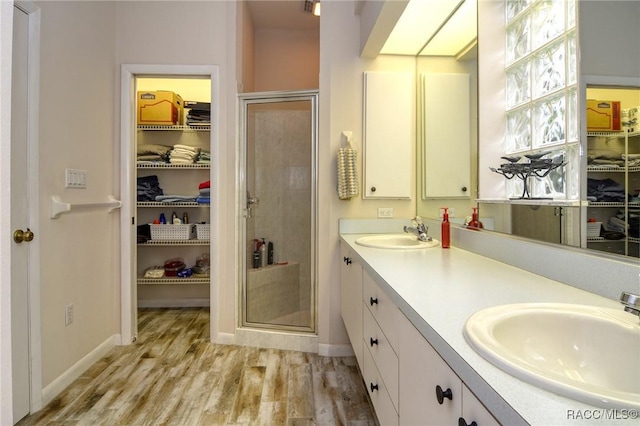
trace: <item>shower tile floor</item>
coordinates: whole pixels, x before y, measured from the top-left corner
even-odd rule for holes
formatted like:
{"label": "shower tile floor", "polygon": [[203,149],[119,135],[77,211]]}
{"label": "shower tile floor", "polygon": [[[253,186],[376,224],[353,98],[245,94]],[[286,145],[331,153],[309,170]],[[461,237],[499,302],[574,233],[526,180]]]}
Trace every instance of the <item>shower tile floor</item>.
{"label": "shower tile floor", "polygon": [[140,309],[139,314],[139,338],[134,344],[115,348],[94,365],[44,408],[20,421],[17,425],[181,425],[256,424],[265,425],[376,425],[377,421],[372,410],[354,357],[326,357],[300,352],[214,344],[209,343],[209,308],[162,309]]}

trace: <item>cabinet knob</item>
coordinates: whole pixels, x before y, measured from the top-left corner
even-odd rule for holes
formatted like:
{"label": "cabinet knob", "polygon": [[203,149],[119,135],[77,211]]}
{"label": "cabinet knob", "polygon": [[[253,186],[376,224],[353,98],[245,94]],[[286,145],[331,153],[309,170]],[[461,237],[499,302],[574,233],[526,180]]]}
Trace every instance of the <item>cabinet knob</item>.
{"label": "cabinet knob", "polygon": [[378,299],[376,298],[370,297],[370,305],[373,306],[373,305],[378,303]]}
{"label": "cabinet knob", "polygon": [[370,383],[371,394],[372,393],[374,392],[374,390],[378,390],[379,388],[377,384]]}
{"label": "cabinet knob", "polygon": [[352,262],[350,258],[348,257],[344,257],[343,260],[347,265],[350,265]]}
{"label": "cabinet knob", "polygon": [[444,402],[445,397],[447,399],[452,400],[452,392],[450,388],[445,389],[444,392],[440,385],[436,385],[436,394],[438,402],[441,406]]}
{"label": "cabinet knob", "polygon": [[371,193],[376,192],[376,188],[374,185],[372,188],[371,186],[371,192],[373,192]]}
{"label": "cabinet knob", "polygon": [[378,339],[373,339],[371,336],[370,340],[370,344],[372,348],[374,345],[378,345]]}
{"label": "cabinet knob", "polygon": [[464,186],[461,188],[462,192],[467,192],[467,188],[468,187]]}
{"label": "cabinet knob", "polygon": [[474,421],[472,421],[469,425],[464,418],[460,417],[458,421],[458,426],[477,426],[477,423]]}

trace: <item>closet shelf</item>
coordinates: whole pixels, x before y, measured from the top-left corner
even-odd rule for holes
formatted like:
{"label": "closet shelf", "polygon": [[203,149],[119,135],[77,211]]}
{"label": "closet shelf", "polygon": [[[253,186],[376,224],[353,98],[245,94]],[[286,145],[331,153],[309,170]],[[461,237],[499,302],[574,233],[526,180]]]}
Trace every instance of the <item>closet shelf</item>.
{"label": "closet shelf", "polygon": [[136,206],[139,207],[157,208],[158,207],[183,207],[206,208],[210,207],[210,204],[199,203],[195,202],[170,202],[172,203],[166,202],[137,202]]}
{"label": "closet shelf", "polygon": [[610,207],[624,207],[625,203],[621,202],[592,202],[590,201],[588,205],[590,207],[601,207],[605,208]]}
{"label": "closet shelf", "polygon": [[149,246],[192,246],[205,245],[209,245],[210,240],[150,240],[144,243],[138,243],[138,247]]}
{"label": "closet shelf", "polygon": [[622,138],[626,136],[630,138],[632,137],[636,137],[640,136],[640,132],[628,132],[618,131],[606,132],[602,131],[604,132],[587,132],[587,136],[594,137],[601,137],[618,138]]}
{"label": "closet shelf", "polygon": [[210,284],[210,276],[205,277],[196,277],[182,278],[178,277],[152,278],[138,278],[137,283],[141,285],[156,285],[179,284],[183,285],[188,284]]}
{"label": "closet shelf", "polygon": [[208,132],[212,129],[210,125],[138,125],[136,129],[143,131],[179,131]]}
{"label": "closet shelf", "polygon": [[210,169],[210,164],[201,164],[197,163],[189,164],[182,164],[160,163],[138,162],[136,167],[139,169],[185,169],[189,170],[198,169]]}

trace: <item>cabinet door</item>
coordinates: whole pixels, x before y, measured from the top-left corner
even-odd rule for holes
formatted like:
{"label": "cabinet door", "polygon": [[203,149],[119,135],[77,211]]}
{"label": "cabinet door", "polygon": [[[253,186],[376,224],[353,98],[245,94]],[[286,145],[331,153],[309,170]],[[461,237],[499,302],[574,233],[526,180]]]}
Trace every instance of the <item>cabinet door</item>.
{"label": "cabinet door", "polygon": [[[399,333],[399,379],[400,423],[408,425],[453,425],[458,424],[462,406],[462,384],[460,380],[412,324],[403,316],[400,322]],[[436,387],[438,386],[448,395],[450,391],[450,399],[445,397],[440,405],[438,401]]]}
{"label": "cabinet door", "polygon": [[423,145],[424,158],[423,177],[423,197],[430,198],[470,198],[471,175],[470,150],[471,144],[470,121],[470,74],[442,74],[427,73],[422,75],[423,119],[424,136]]}
{"label": "cabinet door", "polygon": [[498,426],[499,424],[497,421],[466,386],[462,383],[462,417],[468,425],[475,421],[478,426]]}
{"label": "cabinet door", "polygon": [[364,77],[364,88],[365,92],[364,107],[364,188],[363,193],[365,198],[389,198],[410,199],[412,195],[413,158],[412,153],[414,142],[414,115],[413,76],[409,73],[387,72],[365,72]]}
{"label": "cabinet door", "polygon": [[350,252],[346,244],[341,244],[341,315],[357,360],[361,369],[363,365],[363,332],[362,277],[362,266],[350,258]]}

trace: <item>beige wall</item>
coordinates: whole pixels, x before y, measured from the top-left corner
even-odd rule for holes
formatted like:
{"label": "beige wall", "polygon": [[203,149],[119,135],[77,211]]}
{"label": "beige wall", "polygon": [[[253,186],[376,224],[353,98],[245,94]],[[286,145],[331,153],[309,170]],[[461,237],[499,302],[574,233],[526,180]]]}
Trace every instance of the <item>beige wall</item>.
{"label": "beige wall", "polygon": [[376,218],[377,207],[394,207],[395,218],[410,218],[415,214],[416,208],[415,198],[411,200],[365,200],[356,197],[348,201],[340,201],[337,196],[336,155],[341,143],[340,136],[343,130],[353,130],[354,145],[360,151],[359,160],[360,185],[362,182],[362,102],[363,72],[367,70],[390,70],[415,71],[415,59],[411,57],[398,57],[388,56],[370,60],[360,59],[360,28],[358,16],[354,15],[352,2],[323,2],[320,37],[320,107],[319,166],[318,186],[319,190],[319,212],[318,216],[319,230],[318,270],[319,276],[318,292],[319,298],[319,336],[321,344],[347,344],[348,340],[340,314],[340,271],[338,224],[340,218]]}
{"label": "beige wall", "polygon": [[315,31],[289,30],[259,28],[254,31],[254,63],[255,67],[254,86],[254,91],[259,92],[264,91],[318,89],[319,53],[319,34]]}
{"label": "beige wall", "polygon": [[[106,199],[108,195],[117,194],[113,184],[115,169],[113,147],[115,138],[114,115],[115,74],[114,69],[115,4],[108,2],[47,2],[41,2],[40,122],[40,223],[36,232],[40,241],[41,257],[41,280],[42,382],[45,387],[98,345],[119,331],[119,302],[117,249],[118,215],[99,210],[68,214],[54,220],[49,218],[50,197],[57,194],[66,202],[93,202]],[[87,170],[87,190],[64,189],[65,167]],[[65,305],[74,303],[74,323],[65,327]]]}

